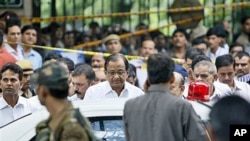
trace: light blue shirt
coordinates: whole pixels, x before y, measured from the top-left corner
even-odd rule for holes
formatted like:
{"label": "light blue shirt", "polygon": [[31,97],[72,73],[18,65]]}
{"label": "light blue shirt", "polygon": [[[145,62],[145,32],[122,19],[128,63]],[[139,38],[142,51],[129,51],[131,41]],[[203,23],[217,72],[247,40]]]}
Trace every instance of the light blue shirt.
{"label": "light blue shirt", "polygon": [[31,49],[29,54],[28,55],[24,55],[24,59],[27,60],[28,60],[32,63],[33,67],[34,71],[35,70],[41,67],[42,65],[42,58],[40,54],[36,51],[32,49]]}

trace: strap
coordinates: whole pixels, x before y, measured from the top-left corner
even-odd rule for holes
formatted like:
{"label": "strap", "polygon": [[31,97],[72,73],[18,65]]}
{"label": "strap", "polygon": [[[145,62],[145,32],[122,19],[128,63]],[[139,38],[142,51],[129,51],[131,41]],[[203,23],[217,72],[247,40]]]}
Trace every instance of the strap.
{"label": "strap", "polygon": [[201,104],[206,107],[210,109],[212,109],[212,106],[209,105],[201,101],[196,101],[200,104]]}

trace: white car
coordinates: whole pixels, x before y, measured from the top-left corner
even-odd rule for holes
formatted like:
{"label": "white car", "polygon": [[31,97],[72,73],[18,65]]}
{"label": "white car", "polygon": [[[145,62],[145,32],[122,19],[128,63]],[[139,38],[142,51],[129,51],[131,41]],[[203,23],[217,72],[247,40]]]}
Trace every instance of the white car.
{"label": "white car", "polygon": [[[125,135],[123,129],[123,125],[122,118],[124,105],[127,99],[104,99],[100,100],[92,100],[74,101],[73,103],[74,107],[78,107],[83,115],[86,117],[88,117],[97,136],[104,140],[117,140],[121,141],[125,140]],[[35,128],[38,123],[43,120],[47,119],[49,115],[48,111],[44,108],[35,112],[30,115],[25,116],[1,128],[0,129],[0,140],[3,141],[7,140],[10,141],[27,141],[31,139],[35,136]]]}

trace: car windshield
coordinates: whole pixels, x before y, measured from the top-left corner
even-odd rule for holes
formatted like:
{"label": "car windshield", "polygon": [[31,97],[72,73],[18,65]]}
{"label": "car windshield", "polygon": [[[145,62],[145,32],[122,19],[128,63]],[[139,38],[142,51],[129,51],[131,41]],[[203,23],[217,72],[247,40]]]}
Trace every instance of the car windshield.
{"label": "car windshield", "polygon": [[90,117],[89,119],[91,123],[93,129],[96,135],[100,138],[106,141],[114,141],[112,140],[121,141],[125,141],[125,137],[122,118],[121,116],[110,116],[108,117]]}

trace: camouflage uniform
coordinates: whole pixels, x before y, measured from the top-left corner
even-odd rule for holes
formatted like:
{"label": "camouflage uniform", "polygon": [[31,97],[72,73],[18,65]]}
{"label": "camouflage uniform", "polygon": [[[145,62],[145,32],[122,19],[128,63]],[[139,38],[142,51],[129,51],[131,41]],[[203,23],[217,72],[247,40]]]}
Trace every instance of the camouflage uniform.
{"label": "camouflage uniform", "polygon": [[[58,114],[57,112],[54,118],[50,117],[46,120],[39,123],[36,128],[36,141],[90,141],[97,140],[97,139],[94,134],[88,120],[82,116],[79,110],[80,109],[74,109],[71,103],[69,102],[65,104],[63,109]],[[32,81],[41,85],[45,85],[46,87],[55,89],[59,89],[67,85],[68,78],[68,74],[69,74],[66,69],[62,67],[59,63],[55,62],[48,62],[43,65],[32,77]],[[66,97],[65,100],[67,100]]]}

